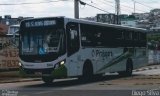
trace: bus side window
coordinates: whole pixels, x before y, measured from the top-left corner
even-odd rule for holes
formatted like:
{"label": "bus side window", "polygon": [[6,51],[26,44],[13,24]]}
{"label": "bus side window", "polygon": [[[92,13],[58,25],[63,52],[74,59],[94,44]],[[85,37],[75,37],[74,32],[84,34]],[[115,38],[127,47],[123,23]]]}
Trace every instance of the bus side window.
{"label": "bus side window", "polygon": [[68,33],[67,37],[68,36],[67,40],[68,48],[67,47],[68,51],[68,54],[69,56],[78,51],[79,49],[79,30],[78,32],[79,29],[78,24],[74,23],[70,23],[68,24],[67,25],[67,35]]}
{"label": "bus side window", "polygon": [[145,47],[146,45],[146,34],[144,33],[140,33],[139,36],[140,40],[138,41],[140,41],[140,45],[141,47]]}

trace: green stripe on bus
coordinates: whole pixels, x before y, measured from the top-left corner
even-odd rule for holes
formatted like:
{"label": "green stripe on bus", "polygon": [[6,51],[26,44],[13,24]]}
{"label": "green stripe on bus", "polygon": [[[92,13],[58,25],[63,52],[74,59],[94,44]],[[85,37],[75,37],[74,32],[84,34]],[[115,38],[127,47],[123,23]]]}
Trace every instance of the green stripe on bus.
{"label": "green stripe on bus", "polygon": [[51,73],[53,77],[58,78],[63,77],[67,77],[67,68],[63,65],[62,65],[58,68],[53,70],[53,72]]}
{"label": "green stripe on bus", "polygon": [[124,53],[119,56],[117,56],[117,57],[113,59],[102,67],[103,68],[101,68],[96,72],[99,72],[106,69],[107,68],[116,64],[131,56],[133,56],[131,55],[133,54],[128,51]]}

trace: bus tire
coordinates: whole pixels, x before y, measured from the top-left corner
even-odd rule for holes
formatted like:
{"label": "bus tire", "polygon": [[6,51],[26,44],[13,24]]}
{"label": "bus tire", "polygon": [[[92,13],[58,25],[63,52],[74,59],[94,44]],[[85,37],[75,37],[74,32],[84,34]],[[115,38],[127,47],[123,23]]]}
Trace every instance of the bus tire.
{"label": "bus tire", "polygon": [[46,76],[42,76],[42,81],[47,84],[49,84],[53,83],[54,78],[52,77]]}
{"label": "bus tire", "polygon": [[83,71],[81,79],[82,81],[87,82],[91,81],[93,78],[93,67],[91,61],[86,61],[83,67]]}
{"label": "bus tire", "polygon": [[126,68],[126,76],[132,76],[133,64],[132,59],[129,58],[127,61]]}
{"label": "bus tire", "polygon": [[133,64],[132,59],[129,58],[126,63],[126,71],[124,71],[118,72],[120,76],[132,76]]}

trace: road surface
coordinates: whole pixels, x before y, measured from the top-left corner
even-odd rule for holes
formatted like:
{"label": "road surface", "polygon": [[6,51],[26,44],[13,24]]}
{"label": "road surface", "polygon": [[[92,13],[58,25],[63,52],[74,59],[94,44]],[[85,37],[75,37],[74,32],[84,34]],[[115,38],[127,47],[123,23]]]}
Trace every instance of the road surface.
{"label": "road surface", "polygon": [[[104,77],[102,78],[98,78],[92,82],[86,83],[81,82],[75,78],[67,79],[59,79],[54,81],[54,83],[49,85],[45,84],[41,81],[20,82],[14,83],[8,83],[0,84],[0,89],[1,91],[0,96],[2,95],[3,96],[160,96],[160,69],[158,68],[153,69],[147,68],[149,69],[141,70],[135,70],[132,77],[121,77],[114,73],[112,74],[108,74]],[[10,95],[5,95],[8,94]],[[139,91],[139,95],[138,93]]]}

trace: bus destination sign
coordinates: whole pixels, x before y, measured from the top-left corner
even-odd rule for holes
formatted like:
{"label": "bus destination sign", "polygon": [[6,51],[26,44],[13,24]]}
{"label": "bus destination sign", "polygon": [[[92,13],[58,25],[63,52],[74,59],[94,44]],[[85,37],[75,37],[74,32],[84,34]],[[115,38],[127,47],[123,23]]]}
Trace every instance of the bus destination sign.
{"label": "bus destination sign", "polygon": [[32,27],[36,27],[49,26],[57,24],[56,23],[56,21],[54,20],[42,20],[38,21],[29,21],[25,23],[25,25],[27,28]]}

